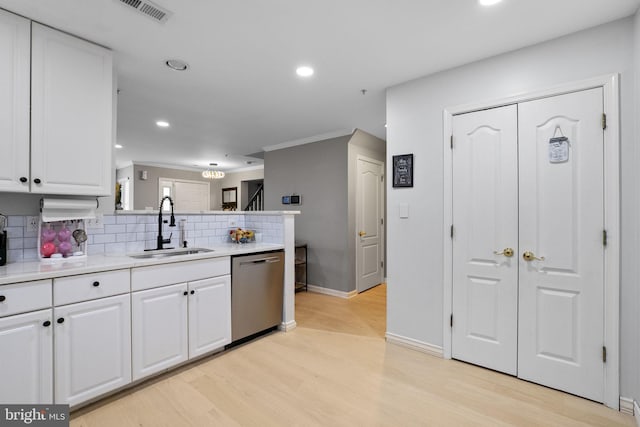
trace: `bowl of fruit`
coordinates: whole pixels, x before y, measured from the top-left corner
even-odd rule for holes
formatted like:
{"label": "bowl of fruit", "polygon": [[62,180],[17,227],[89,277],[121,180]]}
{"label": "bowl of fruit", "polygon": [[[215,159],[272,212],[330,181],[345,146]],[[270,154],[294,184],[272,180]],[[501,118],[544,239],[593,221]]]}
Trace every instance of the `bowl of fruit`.
{"label": "bowl of fruit", "polygon": [[231,242],[240,244],[241,243],[247,243],[255,241],[255,234],[254,230],[248,230],[240,228],[236,228],[229,231],[229,235]]}

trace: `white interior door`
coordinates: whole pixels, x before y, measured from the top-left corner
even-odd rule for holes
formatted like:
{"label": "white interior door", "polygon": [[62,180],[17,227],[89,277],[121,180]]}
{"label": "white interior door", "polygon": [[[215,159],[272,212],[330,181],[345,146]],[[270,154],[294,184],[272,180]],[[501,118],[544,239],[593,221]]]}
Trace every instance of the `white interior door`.
{"label": "white interior door", "polygon": [[[601,122],[603,110],[603,88],[597,88],[454,117],[453,184],[453,298],[452,357],[512,374],[527,380],[602,402],[604,398],[604,363],[602,354],[604,339],[604,135]],[[516,256],[509,258],[506,248],[513,248]]]}
{"label": "white interior door", "polygon": [[[602,358],[604,334],[604,247],[603,243],[604,209],[603,129],[601,123],[603,108],[603,88],[590,90],[523,103],[519,107],[520,191],[520,246],[519,377],[602,402],[604,397],[604,364]],[[550,137],[568,137],[564,147],[550,148]],[[523,255],[526,250],[545,260],[524,260]]]}
{"label": "white interior door", "polygon": [[517,371],[517,304],[518,300],[517,265],[518,234],[517,135],[517,105],[503,107],[456,116],[453,123],[454,135],[453,168],[453,221],[455,225],[453,239],[453,300],[452,357],[514,375]]}
{"label": "white interior door", "polygon": [[185,211],[195,211],[210,210],[210,187],[208,182],[185,181],[181,180],[174,180],[175,204],[175,209]]}
{"label": "white interior door", "polygon": [[383,184],[382,180],[384,167],[383,163],[370,159],[358,157],[357,162],[356,217],[356,250],[357,288],[358,292],[362,292],[383,282],[383,252],[382,248],[383,242]]}

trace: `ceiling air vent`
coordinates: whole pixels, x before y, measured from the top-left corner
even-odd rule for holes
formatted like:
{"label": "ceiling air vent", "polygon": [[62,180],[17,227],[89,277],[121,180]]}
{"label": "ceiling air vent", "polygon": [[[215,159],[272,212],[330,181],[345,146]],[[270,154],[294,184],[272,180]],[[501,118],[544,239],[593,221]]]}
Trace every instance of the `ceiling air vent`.
{"label": "ceiling air vent", "polygon": [[171,12],[148,0],[116,0],[117,2],[135,9],[140,13],[158,22],[165,23],[171,15]]}

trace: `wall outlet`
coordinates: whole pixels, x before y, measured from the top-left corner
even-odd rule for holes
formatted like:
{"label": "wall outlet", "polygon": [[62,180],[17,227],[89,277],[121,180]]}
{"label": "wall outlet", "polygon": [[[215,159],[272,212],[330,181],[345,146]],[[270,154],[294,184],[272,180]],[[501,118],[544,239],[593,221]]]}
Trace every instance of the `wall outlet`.
{"label": "wall outlet", "polygon": [[89,219],[86,220],[86,225],[87,229],[104,229],[104,218],[102,213],[97,213],[95,218]]}
{"label": "wall outlet", "polygon": [[40,220],[38,216],[27,216],[26,221],[26,227],[27,231],[32,232],[36,232],[38,231],[39,223]]}

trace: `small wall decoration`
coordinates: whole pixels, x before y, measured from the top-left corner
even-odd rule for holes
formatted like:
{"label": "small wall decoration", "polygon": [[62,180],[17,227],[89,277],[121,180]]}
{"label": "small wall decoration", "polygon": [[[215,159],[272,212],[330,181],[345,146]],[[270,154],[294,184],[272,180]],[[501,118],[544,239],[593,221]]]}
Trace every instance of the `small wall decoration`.
{"label": "small wall decoration", "polygon": [[400,155],[393,156],[393,187],[413,187],[413,154],[406,154]]}

